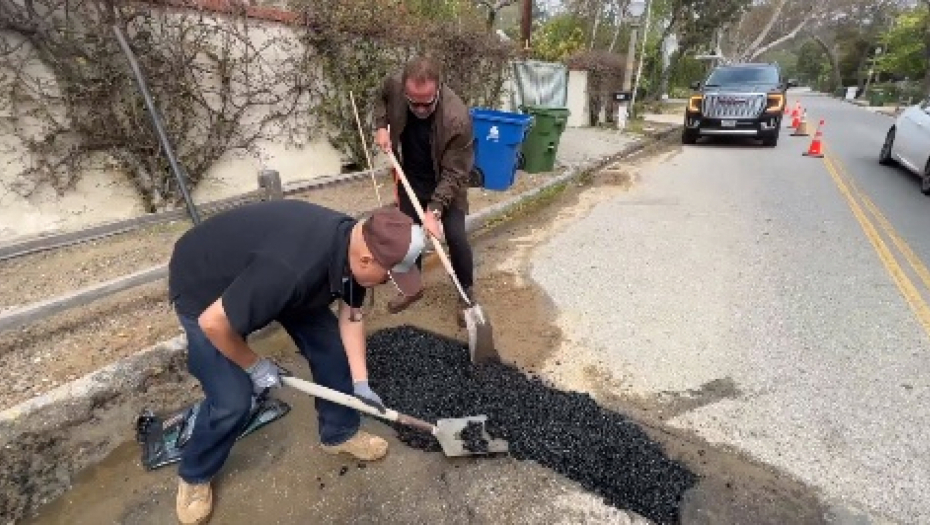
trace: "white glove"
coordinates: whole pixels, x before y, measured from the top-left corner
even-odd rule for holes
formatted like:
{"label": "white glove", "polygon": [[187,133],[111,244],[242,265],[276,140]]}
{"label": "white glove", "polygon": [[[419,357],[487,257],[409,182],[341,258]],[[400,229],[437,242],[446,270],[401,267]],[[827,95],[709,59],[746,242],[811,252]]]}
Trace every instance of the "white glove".
{"label": "white glove", "polygon": [[260,394],[268,388],[277,388],[282,386],[281,375],[284,371],[269,359],[265,358],[260,358],[257,362],[246,370],[253,384],[253,390],[256,395]]}

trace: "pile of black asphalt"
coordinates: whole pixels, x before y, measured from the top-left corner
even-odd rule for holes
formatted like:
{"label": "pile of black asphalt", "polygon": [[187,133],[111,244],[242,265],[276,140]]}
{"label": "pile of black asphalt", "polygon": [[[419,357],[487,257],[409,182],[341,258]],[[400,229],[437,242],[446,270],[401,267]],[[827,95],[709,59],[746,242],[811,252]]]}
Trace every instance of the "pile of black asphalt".
{"label": "pile of black asphalt", "polygon": [[[585,393],[563,391],[553,388],[537,377],[502,363],[477,365],[470,364],[467,345],[408,325],[376,331],[369,339],[369,381],[388,407],[433,423],[438,419],[483,415],[488,417],[486,428],[491,437],[509,441],[509,455],[518,460],[532,460],[572,480],[587,490],[600,496],[609,505],[634,512],[657,523],[678,523],[682,495],[697,482],[697,476],[680,463],[667,457],[658,443],[650,439],[644,431],[623,414],[603,408]],[[400,440],[408,446],[427,451],[441,451],[439,444],[431,435],[395,425]]]}

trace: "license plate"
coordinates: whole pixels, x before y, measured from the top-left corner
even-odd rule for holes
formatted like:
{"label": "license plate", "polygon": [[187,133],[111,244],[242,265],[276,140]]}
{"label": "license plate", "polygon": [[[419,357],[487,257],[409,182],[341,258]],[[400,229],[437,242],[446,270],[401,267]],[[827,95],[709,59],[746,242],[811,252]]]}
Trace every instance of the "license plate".
{"label": "license plate", "polygon": [[736,120],[722,120],[721,122],[721,126],[724,127],[728,128],[732,128],[736,127]]}

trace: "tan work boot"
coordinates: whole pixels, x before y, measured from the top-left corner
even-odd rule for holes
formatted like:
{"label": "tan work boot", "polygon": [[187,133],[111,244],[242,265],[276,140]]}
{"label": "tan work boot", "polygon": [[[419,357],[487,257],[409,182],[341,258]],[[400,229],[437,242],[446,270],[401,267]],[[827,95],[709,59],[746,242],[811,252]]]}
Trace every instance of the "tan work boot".
{"label": "tan work boot", "polygon": [[346,453],[358,459],[366,461],[374,461],[382,458],[387,454],[388,444],[386,440],[363,431],[359,430],[353,437],[341,444],[332,446],[322,445],[323,450],[331,454]]}
{"label": "tan work boot", "polygon": [[201,484],[190,484],[179,478],[179,486],[177,495],[176,506],[177,516],[180,522],[185,525],[199,525],[205,523],[211,514],[213,505],[212,490],[209,482]]}
{"label": "tan work boot", "polygon": [[387,309],[392,314],[396,314],[404,310],[414,303],[422,298],[423,294],[422,291],[414,296],[408,297],[399,293],[388,302]]}

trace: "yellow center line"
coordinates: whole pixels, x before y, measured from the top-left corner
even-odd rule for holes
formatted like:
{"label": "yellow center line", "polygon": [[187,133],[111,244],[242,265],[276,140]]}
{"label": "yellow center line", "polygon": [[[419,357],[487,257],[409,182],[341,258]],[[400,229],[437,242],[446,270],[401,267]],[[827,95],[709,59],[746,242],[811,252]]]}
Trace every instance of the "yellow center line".
{"label": "yellow center line", "polygon": [[835,166],[844,177],[852,189],[852,193],[860,198],[864,205],[877,220],[881,228],[889,237],[897,249],[901,252],[908,263],[918,276],[925,287],[930,288],[930,272],[921,259],[901,237],[882,212],[874,203],[867,194],[861,191],[843,164],[834,158],[833,161]]}
{"label": "yellow center line", "polygon": [[[863,231],[877,253],[881,262],[895,283],[927,334],[930,337],[930,309],[919,292],[898,262],[872,222],[868,217],[836,167],[839,162],[831,153],[827,152],[823,158],[824,164],[839,190],[844,197]],[[890,222],[886,227],[891,228]]]}

